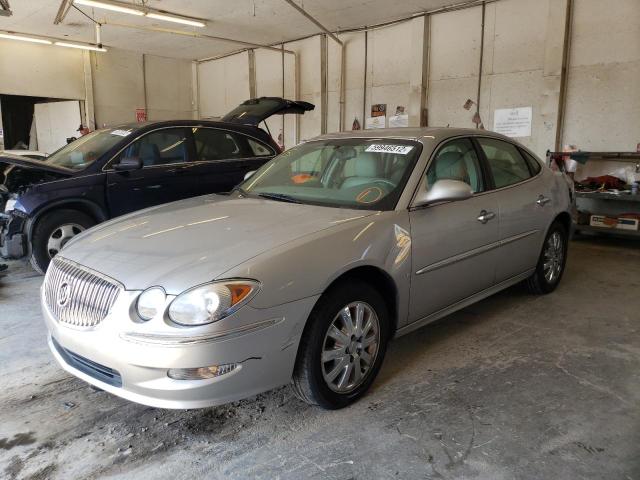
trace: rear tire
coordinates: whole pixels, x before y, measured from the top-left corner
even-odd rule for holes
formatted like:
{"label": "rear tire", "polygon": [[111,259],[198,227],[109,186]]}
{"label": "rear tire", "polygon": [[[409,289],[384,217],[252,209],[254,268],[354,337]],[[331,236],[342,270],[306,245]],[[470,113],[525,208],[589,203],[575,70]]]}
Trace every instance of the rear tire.
{"label": "rear tire", "polygon": [[539,295],[551,293],[555,290],[560,282],[565,269],[568,246],[568,234],[564,225],[560,221],[555,221],[551,226],[545,238],[535,272],[526,281],[527,289],[533,294]]}
{"label": "rear tire", "polygon": [[32,238],[30,263],[35,270],[41,274],[45,274],[51,260],[70,239],[82,231],[93,226],[96,222],[89,216],[76,210],[64,209],[62,210],[57,210],[47,214],[37,222],[34,229]]}
{"label": "rear tire", "polygon": [[366,393],[378,374],[385,355],[390,332],[389,310],[382,296],[373,286],[359,280],[338,283],[324,294],[311,313],[301,339],[292,380],[294,393],[304,402],[327,409],[337,409],[345,407],[354,402]]}

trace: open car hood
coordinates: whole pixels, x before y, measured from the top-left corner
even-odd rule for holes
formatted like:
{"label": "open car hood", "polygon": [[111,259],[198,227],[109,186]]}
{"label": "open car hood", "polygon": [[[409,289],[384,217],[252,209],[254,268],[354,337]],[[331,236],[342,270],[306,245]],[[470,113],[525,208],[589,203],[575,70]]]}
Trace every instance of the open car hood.
{"label": "open car hood", "polygon": [[280,114],[303,114],[314,109],[316,105],[302,101],[294,101],[285,99],[278,97],[261,97],[259,98],[247,100],[234,109],[223,117],[221,121],[232,123],[236,123],[256,126],[266,119],[273,115]]}
{"label": "open car hood", "polygon": [[4,152],[0,153],[0,167],[4,164],[17,166],[24,168],[48,172],[70,175],[74,172],[73,171],[65,168],[56,166],[49,164],[45,161],[32,159],[24,156],[19,156]]}

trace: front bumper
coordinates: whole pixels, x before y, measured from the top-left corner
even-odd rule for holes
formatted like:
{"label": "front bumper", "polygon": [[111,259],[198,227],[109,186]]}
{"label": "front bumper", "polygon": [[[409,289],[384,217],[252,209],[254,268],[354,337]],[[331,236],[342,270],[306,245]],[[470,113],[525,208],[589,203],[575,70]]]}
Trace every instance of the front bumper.
{"label": "front bumper", "polygon": [[[219,330],[215,333],[191,338],[185,336],[165,338],[141,335],[130,336],[131,322],[129,311],[137,292],[122,291],[106,319],[95,327],[81,329],[58,322],[42,301],[45,321],[49,330],[49,346],[58,363],[68,372],[104,390],[129,400],[154,407],[179,409],[200,408],[232,402],[289,383],[292,374],[299,341],[306,320],[318,297],[311,297],[268,309],[254,309],[248,305],[224,320],[226,325],[241,324],[246,328]],[[234,371],[214,378],[201,380],[175,380],[167,376],[168,370],[174,368],[195,368],[232,363],[238,364]]]}
{"label": "front bumper", "polygon": [[25,232],[26,218],[11,214],[3,213],[0,216],[0,256],[7,259],[16,259],[21,258],[26,255],[28,251],[27,240],[27,236]]}

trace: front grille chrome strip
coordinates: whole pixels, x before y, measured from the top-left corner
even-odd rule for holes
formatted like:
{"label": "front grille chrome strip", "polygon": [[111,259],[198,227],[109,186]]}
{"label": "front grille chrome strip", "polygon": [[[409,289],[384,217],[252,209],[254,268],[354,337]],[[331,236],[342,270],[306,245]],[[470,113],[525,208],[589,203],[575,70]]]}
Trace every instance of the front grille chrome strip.
{"label": "front grille chrome strip", "polygon": [[124,287],[116,281],[112,279],[69,260],[59,257],[54,257],[46,274],[44,284],[45,303],[51,313],[57,321],[78,327],[93,327],[101,323],[107,315]]}

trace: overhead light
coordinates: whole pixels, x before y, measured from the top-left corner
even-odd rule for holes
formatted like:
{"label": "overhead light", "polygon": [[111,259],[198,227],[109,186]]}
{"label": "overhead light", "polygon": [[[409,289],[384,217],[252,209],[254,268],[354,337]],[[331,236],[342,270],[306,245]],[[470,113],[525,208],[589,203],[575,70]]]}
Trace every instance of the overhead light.
{"label": "overhead light", "polygon": [[153,9],[143,6],[139,8],[135,5],[131,5],[126,3],[112,0],[74,0],[74,4],[104,9],[122,13],[126,13],[139,16],[145,16],[149,18],[187,25],[198,27],[205,27],[206,23],[197,19],[192,18]]}
{"label": "overhead light", "polygon": [[101,46],[96,45],[82,44],[55,41],[55,45],[58,46],[72,48],[87,50],[101,52],[107,52],[107,49]]}
{"label": "overhead light", "polygon": [[149,18],[183,24],[198,27],[204,27],[207,25],[203,22],[186,18],[165,14],[149,12],[145,14]]}
{"label": "overhead light", "polygon": [[28,42],[51,45],[53,42],[49,40],[19,35],[8,33],[4,33],[0,32],[0,38],[23,41]]}
{"label": "overhead light", "polygon": [[140,10],[122,5],[118,3],[114,2],[110,2],[102,0],[74,0],[74,4],[82,5],[92,7],[104,9],[122,13],[126,13],[134,15],[143,16],[144,12]]}

